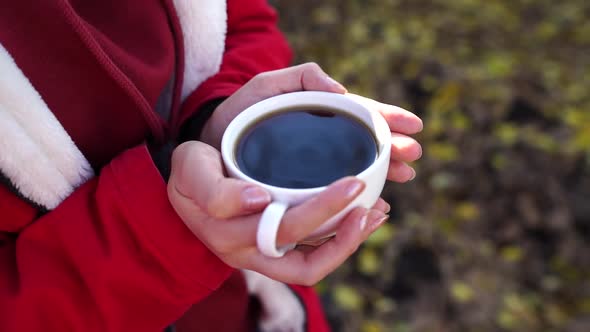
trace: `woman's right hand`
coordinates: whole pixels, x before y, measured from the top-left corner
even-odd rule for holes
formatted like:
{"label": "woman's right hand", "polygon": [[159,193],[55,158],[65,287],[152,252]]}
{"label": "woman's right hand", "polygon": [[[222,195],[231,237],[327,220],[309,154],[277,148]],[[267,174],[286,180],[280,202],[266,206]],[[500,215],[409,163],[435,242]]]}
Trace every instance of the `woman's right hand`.
{"label": "woman's right hand", "polygon": [[[240,180],[226,177],[220,154],[215,148],[200,142],[189,141],[176,148],[172,158],[172,171],[168,186],[168,193],[171,204],[189,229],[215,254],[223,261],[232,267],[253,270],[285,283],[312,285],[316,283],[339,266],[357,249],[359,245],[387,219],[389,205],[381,199],[372,209],[356,208],[347,215],[340,224],[334,237],[317,247],[303,251],[295,250],[290,251],[280,258],[270,258],[260,253],[256,245],[256,234],[260,214],[271,201],[270,194],[256,185]],[[364,189],[364,183],[354,177],[348,177],[333,183],[324,191],[313,198],[287,211],[280,226],[277,241],[279,246],[299,242],[304,239],[326,220],[348,205]]]}

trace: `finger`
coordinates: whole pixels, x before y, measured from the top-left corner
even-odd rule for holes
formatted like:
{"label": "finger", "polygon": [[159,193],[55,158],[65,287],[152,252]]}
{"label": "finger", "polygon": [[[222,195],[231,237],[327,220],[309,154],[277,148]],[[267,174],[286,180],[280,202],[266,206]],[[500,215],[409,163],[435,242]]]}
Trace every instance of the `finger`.
{"label": "finger", "polygon": [[354,253],[362,242],[381,225],[387,220],[387,216],[380,211],[357,208],[352,211],[343,221],[337,230],[335,237],[315,249],[307,248],[307,252],[294,250],[287,253],[284,257],[277,259],[270,258],[260,255],[254,260],[254,268],[259,271],[274,279],[289,283],[312,286],[343,263],[348,257]]}
{"label": "finger", "polygon": [[210,146],[196,141],[192,141],[179,146],[173,155],[172,176],[175,189],[182,195],[191,199],[211,217],[222,219],[248,214],[260,211],[271,202],[271,195],[261,188],[241,180],[226,177],[224,174],[222,160],[219,152]]}
{"label": "finger", "polygon": [[395,133],[390,134],[392,138],[391,147],[391,159],[396,160],[407,162],[411,162],[419,159],[422,155],[422,148],[420,144],[414,139],[408,136],[401,134]]}
{"label": "finger", "polygon": [[203,237],[207,239],[207,244],[214,253],[218,256],[225,256],[234,257],[237,253],[247,251],[259,253],[256,243],[256,237],[261,214],[255,214],[242,217],[238,217],[227,220],[222,220],[210,218],[201,224],[192,223],[188,223],[189,228],[199,237]]}
{"label": "finger", "polygon": [[270,97],[276,95],[285,93],[305,90],[320,91],[339,93],[345,93],[346,89],[342,85],[331,78],[315,63],[306,63],[304,64],[274,71],[266,72],[256,76],[251,83],[261,87],[257,89],[265,94],[263,97]]}
{"label": "finger", "polygon": [[201,135],[201,139],[206,139],[208,143],[216,147],[220,146],[223,132],[230,122],[242,111],[260,101],[281,94],[291,92],[306,90],[312,90],[339,93],[345,93],[346,89],[342,85],[331,78],[315,63],[308,63],[300,65],[263,73],[257,75],[235,93],[218,106],[219,110],[215,112],[205,126]]}
{"label": "finger", "polygon": [[331,239],[329,238],[327,238],[320,242],[309,244],[299,245],[294,249],[304,253],[308,253],[314,251],[316,248],[329,240]]}
{"label": "finger", "polygon": [[372,208],[372,209],[379,210],[385,213],[387,213],[389,212],[391,208],[389,204],[381,198],[379,198],[375,205]]}
{"label": "finger", "polygon": [[[215,221],[207,225],[207,231],[224,234],[226,239],[231,239],[231,244],[225,243],[219,243],[217,247],[230,249],[233,248],[241,248],[254,246],[256,242],[256,235],[260,214],[257,214],[233,219],[228,223]],[[312,241],[299,241],[298,250],[307,251],[306,247],[316,247],[321,245],[332,238],[330,237]],[[390,211],[390,205],[381,198],[379,198],[375,205],[372,208],[372,210],[380,211],[386,214]]]}
{"label": "finger", "polygon": [[405,163],[400,161],[392,160],[394,161],[390,161],[389,169],[388,170],[387,179],[393,181],[402,183],[410,181],[414,179],[416,175],[416,173],[414,169]]}
{"label": "finger", "polygon": [[[348,177],[334,183],[321,193],[298,206],[287,211],[280,224],[276,241],[278,246],[299,242],[324,222],[347,206],[364,188],[364,183],[354,177]],[[221,233],[226,235],[215,244],[217,248],[237,248],[252,247],[256,245],[256,234],[261,214],[252,214],[244,217],[233,218],[227,222],[219,222],[215,220],[207,225],[204,232]]]}
{"label": "finger", "polygon": [[[331,217],[343,209],[364,189],[364,183],[356,178],[350,177],[338,181],[316,196],[298,206],[287,211],[280,224],[277,239],[277,245],[297,243]],[[215,220],[207,225],[203,232],[210,234],[225,234],[216,244],[216,248],[224,248],[228,250],[234,248],[255,247],[260,214],[251,214],[251,215],[220,221]]]}
{"label": "finger", "polygon": [[330,237],[327,237],[311,241],[304,241],[300,243],[298,243],[295,249],[298,250],[305,252],[310,251],[311,249],[319,246],[330,240],[333,236],[328,236]]}
{"label": "finger", "polygon": [[418,116],[402,108],[395,106],[378,102],[368,98],[353,94],[347,94],[352,98],[366,107],[370,109],[375,110],[381,113],[387,122],[392,132],[397,132],[408,135],[420,132],[423,128],[423,122]]}
{"label": "finger", "polygon": [[354,177],[348,177],[335,182],[316,196],[299,205],[288,210],[283,219],[279,228],[277,239],[277,243],[281,245],[299,242],[331,217],[335,215],[342,210],[360,194],[365,189],[365,183]]}

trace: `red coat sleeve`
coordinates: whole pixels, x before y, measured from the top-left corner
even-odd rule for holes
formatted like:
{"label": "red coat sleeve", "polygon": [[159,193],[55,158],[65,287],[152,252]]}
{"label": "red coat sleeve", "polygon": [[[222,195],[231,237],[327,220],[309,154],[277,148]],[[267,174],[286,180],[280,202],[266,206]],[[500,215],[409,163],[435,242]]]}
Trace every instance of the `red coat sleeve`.
{"label": "red coat sleeve", "polygon": [[181,316],[184,311],[218,287],[233,271],[209,251],[184,225],[167,200],[166,188],[145,147],[141,146],[127,151],[106,166],[98,177],[83,185],[57,208],[46,214],[15,237],[0,238],[0,331],[161,331],[168,324]]}
{"label": "red coat sleeve", "polygon": [[220,71],[200,85],[187,99],[182,107],[180,118],[181,124],[209,101],[229,96],[258,73],[283,68],[290,64],[292,56],[289,46],[284,36],[277,27],[277,14],[268,4],[266,0],[227,0],[228,22],[226,40],[226,46],[221,66]]}

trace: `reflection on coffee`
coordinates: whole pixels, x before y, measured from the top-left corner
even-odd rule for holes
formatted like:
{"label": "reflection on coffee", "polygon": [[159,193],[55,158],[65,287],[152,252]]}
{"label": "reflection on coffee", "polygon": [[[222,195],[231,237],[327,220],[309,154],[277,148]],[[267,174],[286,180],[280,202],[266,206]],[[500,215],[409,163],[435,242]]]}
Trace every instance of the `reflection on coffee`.
{"label": "reflection on coffee", "polygon": [[370,129],[363,123],[349,115],[330,109],[319,108],[310,110],[293,109],[277,111],[253,124],[242,133],[235,152],[235,156],[238,167],[248,176],[260,182],[279,187],[290,188],[311,188],[325,186],[342,177],[359,174],[370,166],[377,157],[377,148],[376,141]]}

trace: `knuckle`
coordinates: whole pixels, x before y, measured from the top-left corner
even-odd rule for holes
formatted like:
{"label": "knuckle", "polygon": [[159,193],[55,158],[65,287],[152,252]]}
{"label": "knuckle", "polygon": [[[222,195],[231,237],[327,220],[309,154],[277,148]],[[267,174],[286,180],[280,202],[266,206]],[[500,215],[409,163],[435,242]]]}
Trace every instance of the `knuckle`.
{"label": "knuckle", "polygon": [[251,81],[251,84],[252,82],[254,88],[258,88],[263,86],[267,84],[265,83],[270,79],[271,75],[269,72],[264,72],[256,75],[255,75]]}
{"label": "knuckle", "polygon": [[321,67],[315,62],[308,62],[303,65],[306,69],[315,70],[321,70]]}
{"label": "knuckle", "polygon": [[192,143],[194,147],[199,147],[199,149],[198,153],[205,154],[210,157],[214,158],[218,158],[220,156],[220,152],[217,149],[210,145],[202,142],[197,141],[193,141]]}

